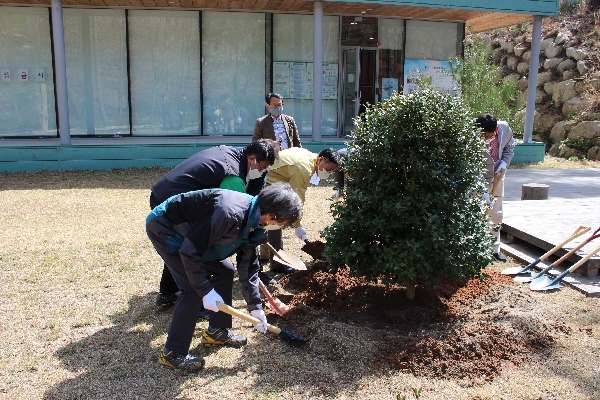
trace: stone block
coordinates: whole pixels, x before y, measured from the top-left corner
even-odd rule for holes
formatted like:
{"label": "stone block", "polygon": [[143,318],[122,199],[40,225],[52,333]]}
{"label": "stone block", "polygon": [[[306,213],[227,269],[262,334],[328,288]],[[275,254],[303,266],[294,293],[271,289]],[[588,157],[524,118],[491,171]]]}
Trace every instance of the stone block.
{"label": "stone block", "polygon": [[548,58],[554,58],[560,55],[563,51],[563,46],[553,43],[548,46],[544,51],[545,56]]}
{"label": "stone block", "polygon": [[588,57],[588,53],[586,51],[574,48],[575,47],[570,47],[566,49],[566,54],[567,56],[576,60],[582,60]]}
{"label": "stone block", "polygon": [[540,53],[543,53],[548,46],[553,43],[554,43],[554,39],[552,38],[548,38],[540,41]]}
{"label": "stone block", "polygon": [[516,68],[519,62],[520,61],[518,57],[512,55],[508,57],[506,66],[507,65],[511,70],[516,70]]}
{"label": "stone block", "polygon": [[594,146],[589,149],[587,153],[587,159],[589,160],[600,161],[600,147],[598,146]]}
{"label": "stone block", "polygon": [[504,52],[502,49],[498,48],[493,51],[493,63],[497,65],[499,65],[501,61],[504,54]]}
{"label": "stone block", "polygon": [[515,45],[514,50],[514,54],[521,57],[529,48],[529,46],[523,43],[518,43],[520,44]]}
{"label": "stone block", "polygon": [[577,78],[579,77],[579,73],[576,71],[570,70],[566,70],[568,71],[564,71],[562,75],[562,80],[565,81],[575,78]]}
{"label": "stone block", "polygon": [[562,112],[563,116],[567,117],[574,114],[579,114],[587,108],[587,102],[580,97],[573,97],[564,103],[562,108]]}
{"label": "stone block", "polygon": [[577,70],[580,75],[585,75],[589,70],[584,61],[580,60],[578,61],[577,62]]}
{"label": "stone block", "polygon": [[549,185],[545,184],[529,183],[522,185],[522,193],[521,200],[547,200],[549,193]]}
{"label": "stone block", "polygon": [[525,74],[528,72],[530,63],[526,62],[522,62],[518,64],[516,68],[517,72],[521,74]]}
{"label": "stone block", "polygon": [[500,40],[499,43],[501,48],[504,50],[509,53],[513,53],[514,51],[514,49],[515,43],[511,41],[506,41]]}
{"label": "stone block", "polygon": [[548,82],[552,79],[552,73],[549,71],[545,71],[543,72],[538,74],[538,80],[537,82],[538,86],[541,86]]}
{"label": "stone block", "polygon": [[572,128],[568,135],[568,139],[573,139],[594,140],[600,136],[600,121],[582,121]]}
{"label": "stone block", "polygon": [[548,70],[552,69],[556,67],[562,62],[564,61],[564,58],[549,58],[544,61],[543,66],[544,69]]}
{"label": "stone block", "polygon": [[565,81],[557,83],[554,87],[552,97],[556,104],[561,104],[576,96],[577,94],[575,90],[575,81],[569,80],[570,81]]}
{"label": "stone block", "polygon": [[552,95],[553,95],[554,87],[556,86],[556,82],[553,82],[551,81],[544,84],[544,90],[547,94]]}
{"label": "stone block", "polygon": [[568,58],[563,61],[556,67],[558,71],[558,72],[562,74],[563,72],[568,70],[572,70],[576,68],[576,62]]}
{"label": "stone block", "polygon": [[573,120],[564,120],[560,121],[554,125],[550,133],[550,138],[553,143],[558,143],[566,139],[571,128],[577,124],[577,122]]}
{"label": "stone block", "polygon": [[566,43],[569,39],[569,37],[568,33],[564,32],[559,32],[556,37],[554,43],[558,45],[562,45]]}

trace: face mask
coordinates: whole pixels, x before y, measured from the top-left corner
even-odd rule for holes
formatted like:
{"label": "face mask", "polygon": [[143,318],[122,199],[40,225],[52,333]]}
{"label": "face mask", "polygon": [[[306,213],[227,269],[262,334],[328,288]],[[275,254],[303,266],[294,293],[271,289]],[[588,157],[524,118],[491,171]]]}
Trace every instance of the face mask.
{"label": "face mask", "polygon": [[248,171],[246,179],[247,181],[259,178],[262,176],[261,172],[257,169],[252,169]]}
{"label": "face mask", "polygon": [[486,139],[485,138],[485,143],[486,145],[490,144],[493,139],[493,136],[492,138]]}
{"label": "face mask", "polygon": [[280,225],[274,224],[267,224],[267,225],[260,227],[263,229],[268,231],[273,230],[278,230],[282,228]]}
{"label": "face mask", "polygon": [[317,171],[317,176],[321,179],[327,179],[329,177],[330,173],[328,171],[319,169]]}
{"label": "face mask", "polygon": [[273,107],[275,108],[271,108],[270,111],[271,114],[277,116],[281,115],[283,110],[283,107]]}

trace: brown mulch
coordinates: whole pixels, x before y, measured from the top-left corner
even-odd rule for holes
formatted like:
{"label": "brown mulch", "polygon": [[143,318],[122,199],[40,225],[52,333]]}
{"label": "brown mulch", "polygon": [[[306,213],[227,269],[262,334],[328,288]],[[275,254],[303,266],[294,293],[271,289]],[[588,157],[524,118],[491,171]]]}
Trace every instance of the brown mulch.
{"label": "brown mulch", "polygon": [[[291,307],[286,317],[297,326],[325,315],[328,321],[333,321],[340,326],[348,324],[377,329],[376,362],[404,372],[443,379],[468,379],[472,382],[485,382],[500,374],[504,366],[522,363],[548,353],[553,346],[558,335],[571,331],[568,326],[544,307],[539,310],[532,310],[532,300],[529,293],[518,288],[513,282],[512,278],[490,269],[481,270],[485,280],[478,277],[458,282],[444,282],[435,288],[417,285],[415,301],[406,300],[405,287],[398,285],[388,286],[368,281],[364,278],[351,276],[347,269],[333,273],[327,270],[327,262],[318,259],[308,265],[310,269],[286,276],[279,281],[282,289],[277,295]],[[302,249],[308,253],[319,257],[325,244],[311,242]]]}

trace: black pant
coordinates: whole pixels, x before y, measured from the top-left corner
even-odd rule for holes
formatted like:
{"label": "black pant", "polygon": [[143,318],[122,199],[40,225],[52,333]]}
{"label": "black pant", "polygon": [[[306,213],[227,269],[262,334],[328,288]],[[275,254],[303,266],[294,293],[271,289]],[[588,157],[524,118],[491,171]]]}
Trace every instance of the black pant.
{"label": "black pant", "polygon": [[[164,262],[162,274],[159,286],[159,293],[161,293],[168,296],[177,293],[180,289],[168,268],[167,264]],[[149,201],[151,210],[160,204],[153,193],[151,193]]]}
{"label": "black pant", "polygon": [[[183,232],[175,226],[171,225],[167,220],[161,217],[157,217],[150,221],[146,227],[147,233],[156,250],[163,259],[168,262],[169,268],[181,289],[181,293],[175,306],[165,347],[180,354],[187,354],[195,330],[198,314],[202,308],[202,297],[194,288],[188,277],[185,265],[192,266],[196,263],[202,262],[204,268],[210,277],[210,282],[215,291],[222,297],[225,304],[231,305],[233,296],[233,284],[235,269],[232,263],[227,259],[221,261],[203,262],[201,256],[196,251],[195,247],[188,239],[184,239],[183,243],[180,248],[173,245],[165,238],[170,237],[181,236]],[[222,312],[217,313],[210,311],[209,325],[216,328],[232,328],[232,316]]]}

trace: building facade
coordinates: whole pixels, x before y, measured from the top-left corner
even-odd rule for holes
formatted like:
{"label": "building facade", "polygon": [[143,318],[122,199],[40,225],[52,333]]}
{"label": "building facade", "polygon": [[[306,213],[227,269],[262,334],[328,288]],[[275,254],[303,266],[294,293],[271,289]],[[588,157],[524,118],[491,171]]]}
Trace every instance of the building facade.
{"label": "building facade", "polygon": [[265,114],[265,94],[275,91],[284,96],[284,113],[295,117],[305,147],[343,146],[343,139],[353,128],[353,120],[367,104],[375,104],[406,86],[408,62],[444,62],[461,54],[465,31],[479,31],[557,13],[558,1],[506,1],[492,7],[485,1],[458,1],[452,6],[440,6],[437,1],[388,1],[374,2],[236,1],[187,0],[183,1],[60,1],[20,4],[1,0],[0,11],[0,171],[27,171],[43,169],[87,169],[161,165],[169,166],[203,148],[219,143],[248,144],[257,118]]}

